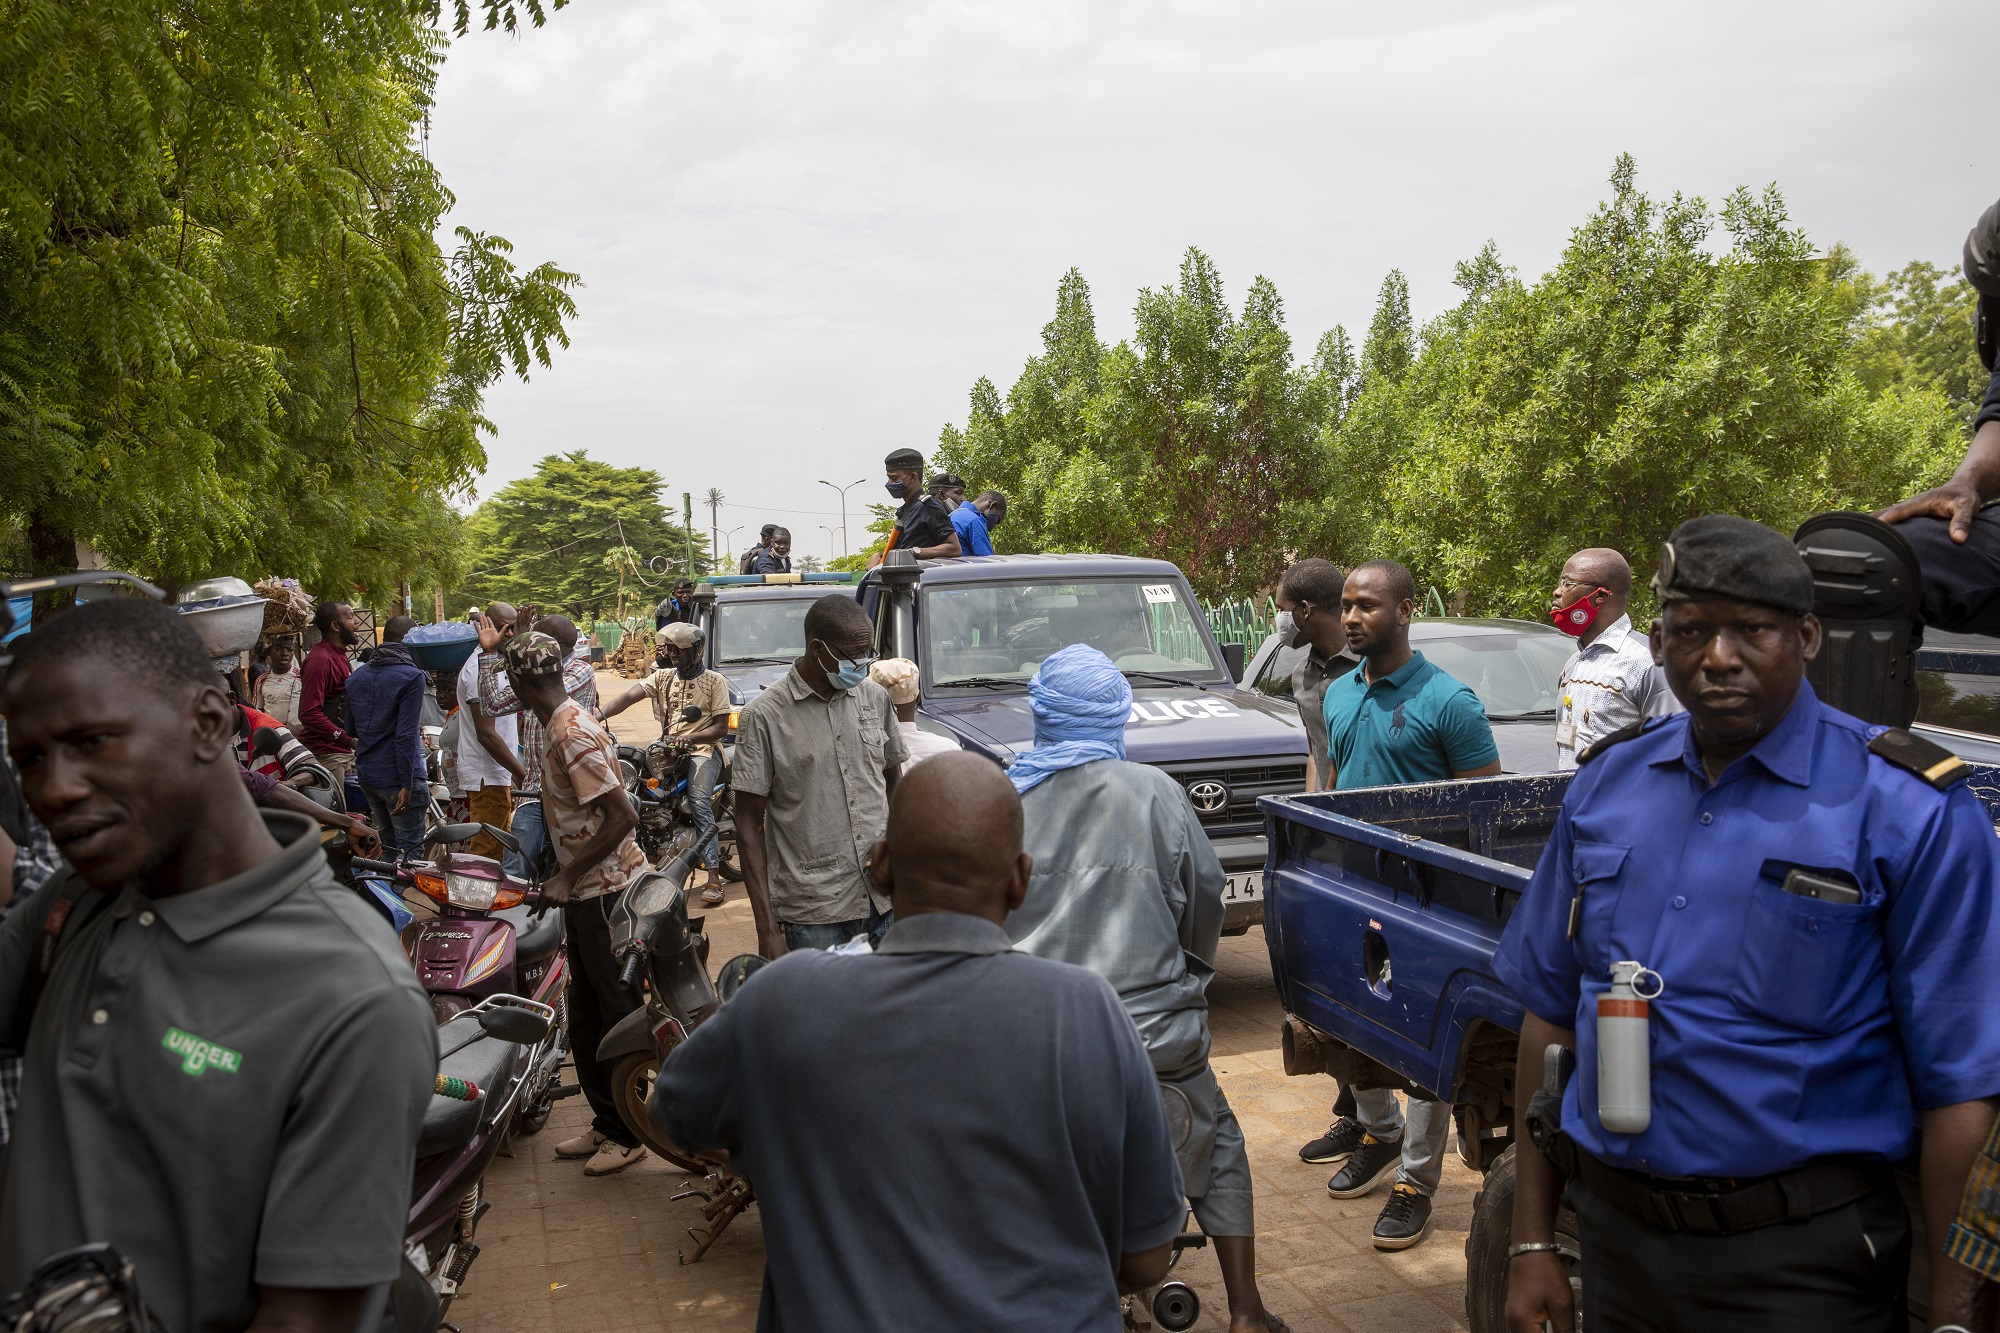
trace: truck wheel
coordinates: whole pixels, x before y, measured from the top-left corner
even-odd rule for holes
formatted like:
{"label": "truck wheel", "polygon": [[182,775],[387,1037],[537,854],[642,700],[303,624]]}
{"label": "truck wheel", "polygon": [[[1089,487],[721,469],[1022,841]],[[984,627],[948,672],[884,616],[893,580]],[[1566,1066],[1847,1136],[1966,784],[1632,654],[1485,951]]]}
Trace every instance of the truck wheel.
{"label": "truck wheel", "polygon": [[[1466,1245],[1466,1312],[1470,1333],[1509,1333],[1505,1313],[1509,1264],[1506,1251],[1511,1241],[1511,1220],[1515,1194],[1515,1147],[1509,1146],[1486,1174],[1480,1192],[1475,1196],[1472,1222]],[[1566,1205],[1559,1210],[1554,1236],[1576,1297],[1580,1329],[1581,1291],[1580,1258],[1576,1217]]]}

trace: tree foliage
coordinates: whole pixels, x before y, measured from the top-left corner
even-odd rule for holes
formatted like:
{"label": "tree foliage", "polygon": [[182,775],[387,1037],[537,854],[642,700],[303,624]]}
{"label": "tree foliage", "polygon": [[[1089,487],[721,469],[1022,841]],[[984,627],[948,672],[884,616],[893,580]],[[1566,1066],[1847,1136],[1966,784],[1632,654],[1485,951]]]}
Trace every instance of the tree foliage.
{"label": "tree foliage", "polygon": [[[1343,328],[1326,334],[1310,360],[1295,366],[1276,290],[1261,277],[1232,317],[1210,260],[1189,250],[1178,286],[1140,293],[1133,342],[1106,349],[1096,338],[1082,275],[1064,275],[1041,355],[1031,359],[1004,398],[988,379],[974,385],[967,425],[945,427],[940,450],[951,469],[1010,494],[1002,549],[1081,549],[1164,556],[1179,563],[1204,595],[1232,595],[1270,587],[1289,560],[1313,553],[1348,565],[1382,555],[1402,560],[1460,609],[1538,617],[1565,556],[1585,545],[1619,546],[1645,580],[1659,543],[1681,519],[1704,512],[1737,512],[1786,529],[1826,507],[1876,508],[1948,474],[1964,444],[1963,425],[1985,386],[1970,353],[1969,302],[1961,284],[1916,263],[1877,283],[1840,248],[1822,255],[1790,221],[1778,190],[1733,192],[1718,214],[1699,198],[1652,199],[1638,189],[1633,161],[1621,156],[1611,175],[1612,197],[1575,231],[1555,268],[1531,285],[1507,266],[1491,243],[1456,268],[1457,304],[1418,328],[1403,274],[1389,273],[1358,355]],[[1728,244],[1711,243],[1719,220]]]}
{"label": "tree foliage", "polygon": [[[10,482],[0,493],[0,523],[26,532],[24,561],[45,569],[72,563],[76,539],[169,584],[217,571],[292,573],[320,586],[386,585],[399,577],[451,580],[459,566],[458,523],[449,505],[483,469],[481,394],[502,374],[526,375],[563,344],[575,277],[547,263],[522,271],[505,240],[460,226],[448,255],[433,238],[452,198],[415,143],[446,47],[437,12],[402,0],[102,0],[0,0],[0,458]],[[517,22],[510,0],[484,0],[489,26]]]}
{"label": "tree foliage", "polygon": [[1097,338],[1088,285],[1075,269],[1059,283],[1055,316],[1043,330],[1043,355],[1030,360],[1003,402],[989,380],[975,384],[967,427],[944,429],[939,465],[1009,494],[1008,522],[996,534],[996,550],[1142,551],[1175,560],[1205,592],[1247,592],[1274,582],[1293,533],[1289,519],[1321,479],[1319,434],[1337,421],[1352,360],[1342,335],[1303,368],[1295,366],[1279,293],[1266,278],[1253,281],[1239,314],[1230,310],[1216,265],[1199,250],[1187,251],[1176,284],[1139,293],[1133,340],[1107,348]]}
{"label": "tree foliage", "polygon": [[[583,620],[616,611],[620,591],[648,609],[669,591],[674,577],[684,572],[687,530],[673,520],[661,497],[665,483],[652,469],[614,467],[577,451],[543,458],[532,475],[508,484],[481,505],[466,522],[470,574],[446,603],[454,613],[499,600],[563,610]],[[710,569],[704,542],[694,545],[697,577]]]}

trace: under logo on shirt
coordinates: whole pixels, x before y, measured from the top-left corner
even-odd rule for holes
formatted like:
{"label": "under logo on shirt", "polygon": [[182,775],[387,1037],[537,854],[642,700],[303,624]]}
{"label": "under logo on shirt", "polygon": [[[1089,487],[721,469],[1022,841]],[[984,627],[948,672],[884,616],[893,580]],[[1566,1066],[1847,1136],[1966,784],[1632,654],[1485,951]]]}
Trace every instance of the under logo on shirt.
{"label": "under logo on shirt", "polygon": [[162,1042],[163,1046],[181,1057],[181,1070],[188,1075],[199,1076],[210,1068],[232,1074],[239,1071],[242,1060],[241,1054],[171,1026],[167,1030]]}
{"label": "under logo on shirt", "polygon": [[1395,707],[1392,713],[1390,732],[1392,738],[1400,737],[1406,726],[1405,706],[1404,702],[1399,702]]}

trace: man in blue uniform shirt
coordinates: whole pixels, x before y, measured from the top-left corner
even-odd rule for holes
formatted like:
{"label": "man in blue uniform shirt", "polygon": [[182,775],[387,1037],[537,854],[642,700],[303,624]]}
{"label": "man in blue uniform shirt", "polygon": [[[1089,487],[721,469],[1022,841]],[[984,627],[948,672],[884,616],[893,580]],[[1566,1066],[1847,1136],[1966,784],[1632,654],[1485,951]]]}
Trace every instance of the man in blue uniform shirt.
{"label": "man in blue uniform shirt", "polygon": [[[1866,725],[1821,703],[1803,676],[1821,641],[1811,570],[1782,535],[1738,517],[1708,516],[1681,524],[1661,553],[1653,648],[1687,713],[1616,733],[1585,752],[1542,858],[1496,954],[1496,970],[1526,1006],[1515,1086],[1539,1086],[1548,1044],[1573,1046],[1578,1064],[1563,1099],[1557,1157],[1575,1156],[1569,1195],[1581,1228],[1586,1330],[1901,1330],[1911,1230],[1889,1166],[1910,1153],[1922,1118],[1922,1203],[1935,1252],[2000,1093],[2000,1035],[1986,991],[2000,958],[1993,927],[1997,852],[1993,827],[1954,756],[1904,732]],[[1551,1241],[1560,1181],[1523,1121],[1518,1134],[1508,1316],[1514,1331],[1572,1326],[1570,1287]],[[1626,960],[1659,974],[1659,996],[1650,1003],[1650,1123],[1638,1133],[1613,1133],[1600,1120],[1596,1013],[1612,964]]]}

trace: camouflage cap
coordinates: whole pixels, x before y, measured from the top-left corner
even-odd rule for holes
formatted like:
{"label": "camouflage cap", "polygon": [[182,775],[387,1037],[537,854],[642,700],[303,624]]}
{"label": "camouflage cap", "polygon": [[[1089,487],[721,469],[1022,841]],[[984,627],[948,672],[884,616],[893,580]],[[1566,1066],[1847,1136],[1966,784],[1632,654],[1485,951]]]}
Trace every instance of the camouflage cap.
{"label": "camouflage cap", "polygon": [[560,675],[564,664],[564,653],[555,638],[540,632],[529,632],[510,639],[502,648],[503,663],[510,674],[522,677],[538,677]]}

